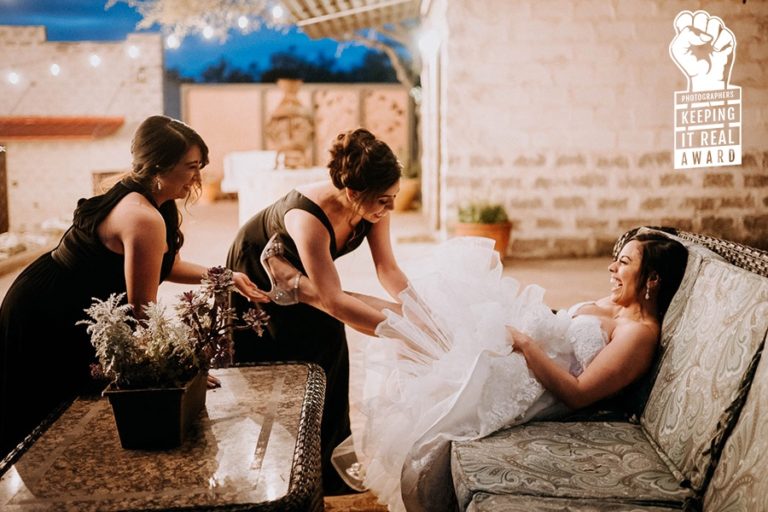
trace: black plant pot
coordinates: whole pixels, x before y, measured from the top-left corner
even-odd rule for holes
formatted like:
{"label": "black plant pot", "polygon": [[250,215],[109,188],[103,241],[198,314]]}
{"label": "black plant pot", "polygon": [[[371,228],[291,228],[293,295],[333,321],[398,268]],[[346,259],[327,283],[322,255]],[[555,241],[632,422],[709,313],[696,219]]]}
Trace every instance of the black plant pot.
{"label": "black plant pot", "polygon": [[122,447],[126,449],[143,449],[154,450],[178,447],[183,442],[187,429],[195,420],[205,404],[207,385],[207,372],[200,372],[182,387],[175,388],[115,389],[112,384],[103,392],[110,402]]}

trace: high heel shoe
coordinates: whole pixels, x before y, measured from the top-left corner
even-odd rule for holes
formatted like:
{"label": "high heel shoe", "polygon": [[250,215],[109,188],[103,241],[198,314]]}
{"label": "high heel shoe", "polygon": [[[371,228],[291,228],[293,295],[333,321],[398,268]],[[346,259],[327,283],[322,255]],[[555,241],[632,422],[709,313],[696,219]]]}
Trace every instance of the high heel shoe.
{"label": "high heel shoe", "polygon": [[262,251],[260,258],[260,262],[270,280],[271,290],[265,294],[276,304],[284,306],[297,304],[299,302],[298,295],[301,274],[297,269],[295,277],[291,278],[291,282],[288,287],[283,287],[278,284],[277,280],[269,267],[268,260],[274,257],[281,257],[285,260],[284,255],[285,251],[283,243],[279,238],[279,234],[275,234],[269,240]]}

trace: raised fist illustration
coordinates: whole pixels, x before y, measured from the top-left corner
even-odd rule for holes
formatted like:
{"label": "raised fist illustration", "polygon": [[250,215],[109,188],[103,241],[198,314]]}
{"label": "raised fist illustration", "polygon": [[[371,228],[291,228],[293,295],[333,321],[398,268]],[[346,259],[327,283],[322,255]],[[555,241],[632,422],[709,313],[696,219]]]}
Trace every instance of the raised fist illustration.
{"label": "raised fist illustration", "polygon": [[688,79],[688,88],[689,92],[727,88],[735,56],[736,42],[734,35],[718,17],[710,16],[706,11],[681,11],[674,21],[676,34],[669,47],[669,52],[673,60]]}

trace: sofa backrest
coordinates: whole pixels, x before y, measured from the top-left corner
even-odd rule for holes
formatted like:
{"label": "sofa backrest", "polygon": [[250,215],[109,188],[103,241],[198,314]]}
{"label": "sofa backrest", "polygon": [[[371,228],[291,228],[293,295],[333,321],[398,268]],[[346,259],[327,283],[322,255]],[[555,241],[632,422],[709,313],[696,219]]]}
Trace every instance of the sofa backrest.
{"label": "sofa backrest", "polygon": [[704,250],[689,247],[689,268],[664,320],[661,344],[662,349],[657,372],[649,398],[640,420],[643,428],[681,480],[687,480],[695,491],[702,491],[706,483],[708,469],[712,461],[712,441],[721,434],[718,425],[727,424],[734,413],[731,407],[753,359],[760,349],[768,327],[768,278],[730,264]]}
{"label": "sofa backrest", "polygon": [[743,511],[768,511],[768,432],[768,375],[768,359],[765,347],[746,395],[746,402],[738,415],[738,420],[727,437],[712,478],[707,487],[704,497],[704,509],[710,511],[736,510]]}

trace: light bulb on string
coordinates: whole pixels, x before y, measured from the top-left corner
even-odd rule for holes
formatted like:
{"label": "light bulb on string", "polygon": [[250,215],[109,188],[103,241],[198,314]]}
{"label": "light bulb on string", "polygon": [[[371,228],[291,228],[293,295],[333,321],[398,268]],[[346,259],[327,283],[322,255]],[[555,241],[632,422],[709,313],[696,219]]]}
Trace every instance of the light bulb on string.
{"label": "light bulb on string", "polygon": [[240,16],[237,21],[239,28],[243,30],[247,28],[249,24],[249,19],[245,16]]}
{"label": "light bulb on string", "polygon": [[10,84],[15,85],[19,84],[21,80],[21,77],[17,72],[13,71],[7,74],[7,80]]}
{"label": "light bulb on string", "polygon": [[54,76],[59,76],[61,72],[61,67],[56,63],[54,63],[50,65],[49,70],[51,75]]}
{"label": "light bulb on string", "polygon": [[176,34],[171,34],[166,37],[165,44],[167,48],[171,49],[175,49],[179,48],[181,43],[179,38]]}
{"label": "light bulb on string", "polygon": [[130,58],[135,59],[139,57],[140,56],[140,52],[139,48],[135,45],[130,45],[127,49],[127,53]]}
{"label": "light bulb on string", "polygon": [[274,20],[278,20],[282,19],[284,14],[284,10],[282,6],[278,4],[272,7],[271,11],[271,15]]}
{"label": "light bulb on string", "polygon": [[89,58],[89,62],[92,67],[97,67],[100,65],[102,61],[100,57],[96,54],[91,54]]}
{"label": "light bulb on string", "polygon": [[214,30],[211,26],[207,26],[203,28],[202,34],[205,39],[210,39],[214,36]]}

